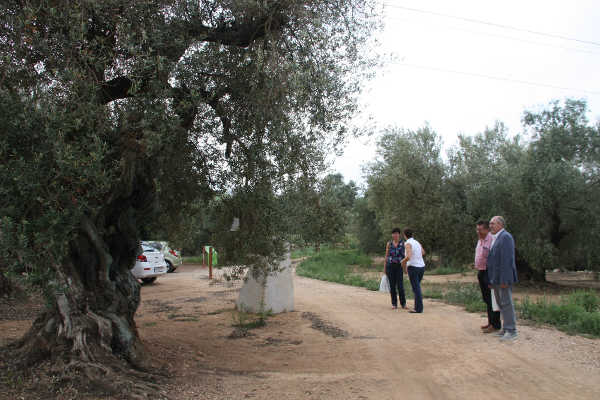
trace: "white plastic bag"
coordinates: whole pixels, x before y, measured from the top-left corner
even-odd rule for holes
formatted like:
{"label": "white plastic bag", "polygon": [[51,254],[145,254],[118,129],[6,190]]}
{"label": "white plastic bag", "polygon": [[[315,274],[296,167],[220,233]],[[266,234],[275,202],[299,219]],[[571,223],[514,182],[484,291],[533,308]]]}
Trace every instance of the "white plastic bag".
{"label": "white plastic bag", "polygon": [[389,293],[390,291],[390,286],[389,281],[387,277],[387,275],[383,275],[381,279],[379,290],[381,292]]}
{"label": "white plastic bag", "polygon": [[491,289],[491,291],[492,307],[493,311],[500,311],[500,308],[498,304],[496,299],[495,290],[493,289]]}

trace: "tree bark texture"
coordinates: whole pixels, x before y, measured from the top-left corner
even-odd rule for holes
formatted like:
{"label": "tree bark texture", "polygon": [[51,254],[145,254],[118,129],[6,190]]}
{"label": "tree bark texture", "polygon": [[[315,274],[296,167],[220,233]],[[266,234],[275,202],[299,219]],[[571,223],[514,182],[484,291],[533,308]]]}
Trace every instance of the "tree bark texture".
{"label": "tree bark texture", "polygon": [[[83,216],[77,236],[70,244],[69,253],[64,262],[55,265],[56,277],[56,290],[53,304],[35,320],[30,330],[16,345],[16,360],[22,366],[30,366],[49,359],[55,369],[64,377],[72,373],[83,374],[91,380],[106,379],[106,375],[115,371],[130,372],[138,377],[143,376],[148,361],[133,317],[140,303],[140,285],[130,271],[140,250],[136,225],[140,220],[155,204],[155,189],[151,174],[151,169],[139,162],[132,161],[118,184],[118,188],[97,216]],[[142,373],[136,375],[131,366]]]}

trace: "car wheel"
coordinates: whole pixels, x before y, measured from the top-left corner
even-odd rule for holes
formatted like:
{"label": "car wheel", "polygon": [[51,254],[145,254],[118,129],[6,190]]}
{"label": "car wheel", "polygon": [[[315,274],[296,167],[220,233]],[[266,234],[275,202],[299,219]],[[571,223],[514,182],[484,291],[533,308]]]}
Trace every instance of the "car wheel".
{"label": "car wheel", "polygon": [[146,284],[150,284],[156,281],[157,277],[152,277],[150,278],[142,278],[142,282]]}
{"label": "car wheel", "polygon": [[165,259],[167,266],[167,273],[170,273],[175,271],[175,269],[170,261],[166,260]]}

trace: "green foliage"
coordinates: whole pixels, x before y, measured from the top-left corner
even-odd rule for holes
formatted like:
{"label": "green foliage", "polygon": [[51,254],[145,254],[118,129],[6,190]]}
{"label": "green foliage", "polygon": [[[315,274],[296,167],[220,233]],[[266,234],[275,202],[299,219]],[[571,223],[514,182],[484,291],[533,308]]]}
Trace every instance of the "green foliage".
{"label": "green foliage", "polygon": [[[293,259],[297,259],[299,258],[313,256],[315,253],[315,248],[313,247],[303,247],[295,249],[291,253],[291,258]],[[320,248],[323,250],[329,247],[324,246]]]}
{"label": "green foliage", "polygon": [[425,274],[428,275],[448,275],[453,274],[464,273],[468,271],[465,267],[461,266],[443,266],[433,269],[426,269]]}
{"label": "green foliage", "polygon": [[354,224],[353,229],[356,233],[358,240],[360,249],[369,254],[383,253],[385,248],[385,240],[380,227],[376,220],[377,216],[375,212],[368,207],[368,199],[365,197],[356,198],[353,211],[354,217]]}
{"label": "green foliage", "polygon": [[590,290],[576,290],[568,296],[568,301],[579,306],[583,307],[586,312],[593,312],[600,311],[600,295],[596,291]]}
{"label": "green foliage", "polygon": [[441,195],[441,188],[445,167],[441,158],[441,139],[430,127],[426,126],[416,131],[404,130],[393,128],[386,129],[378,144],[379,160],[369,166],[367,199],[369,207],[375,214],[382,232],[390,232],[394,227],[404,228],[409,227],[415,230],[415,236],[427,250],[437,247],[445,235],[441,212],[443,199]]}
{"label": "green foliage", "polygon": [[518,308],[522,317],[540,323],[550,324],[565,332],[572,333],[586,334],[600,338],[600,295],[596,292],[589,290],[579,290],[562,297],[559,303],[554,302],[544,297],[532,302],[528,297],[520,304]]}
{"label": "green foliage", "polygon": [[422,287],[423,298],[428,298],[442,300],[444,297],[444,293],[440,288],[436,287],[430,287],[429,285],[425,284]]}
{"label": "green foliage", "polygon": [[482,312],[486,310],[486,304],[482,301],[481,292],[477,284],[452,283],[445,291],[443,295],[443,300],[451,304],[464,306],[468,312]]}
{"label": "green foliage", "polygon": [[[72,257],[74,247],[90,254],[81,238],[83,230],[90,229],[102,239],[100,246],[122,265],[109,267],[124,269],[134,261],[135,243],[145,235],[170,241],[177,247],[193,248],[208,239],[227,256],[248,264],[269,265],[268,258],[281,252],[282,226],[268,221],[279,221],[282,213],[274,198],[286,180],[305,174],[316,177],[323,169],[326,155],[344,141],[348,122],[355,114],[362,80],[370,75],[373,62],[366,50],[378,22],[374,0],[233,2],[220,0],[164,2],[151,0],[130,2],[112,0],[55,2],[51,8],[43,1],[10,1],[1,3],[0,64],[0,260],[2,268],[55,271]],[[241,219],[239,232],[228,234],[233,216]],[[76,260],[90,270],[90,260]],[[128,237],[126,244],[116,236]]]}
{"label": "green foliage", "polygon": [[233,310],[231,315],[233,321],[232,326],[236,328],[236,331],[230,335],[230,338],[234,338],[247,336],[250,330],[263,327],[267,325],[267,319],[273,314],[269,311],[264,311],[256,314],[248,312],[247,310],[242,309],[240,310]]}
{"label": "green foliage", "polygon": [[379,144],[379,160],[369,166],[367,197],[369,208],[385,233],[394,225],[413,228],[426,249],[440,256],[439,265],[444,266],[471,263],[476,242],[475,224],[479,219],[488,220],[495,215],[503,215],[516,243],[518,268],[522,277],[543,278],[545,269],[599,269],[600,263],[600,203],[594,200],[600,197],[599,173],[600,169],[600,125],[591,126],[586,117],[587,109],[584,101],[567,100],[563,103],[555,102],[538,112],[526,112],[523,119],[526,139],[517,136],[510,138],[504,124],[498,123],[475,136],[459,135],[459,143],[448,152],[447,161],[440,157],[438,136],[427,126],[414,132],[393,128],[385,130]]}
{"label": "green foliage", "polygon": [[304,244],[313,244],[319,247],[323,243],[334,244],[345,241],[353,206],[357,193],[356,185],[352,181],[346,184],[341,174],[330,174],[319,180],[313,180],[303,177],[297,180],[288,182],[280,200],[285,213],[283,219],[287,225],[286,231],[292,234],[298,234]]}
{"label": "green foliage", "polygon": [[331,250],[327,249],[322,251],[315,255],[304,261],[296,269],[297,275],[312,278],[332,282],[367,288],[370,290],[378,290],[379,286],[379,281],[375,279],[366,279],[353,271],[357,268],[362,269],[366,269],[371,267],[372,260],[365,254],[357,250]]}

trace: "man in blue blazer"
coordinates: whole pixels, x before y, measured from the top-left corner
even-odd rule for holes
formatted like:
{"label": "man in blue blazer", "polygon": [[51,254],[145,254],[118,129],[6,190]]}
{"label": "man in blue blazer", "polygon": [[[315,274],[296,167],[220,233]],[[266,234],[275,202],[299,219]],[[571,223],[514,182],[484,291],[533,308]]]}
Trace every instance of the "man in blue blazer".
{"label": "man in blue blazer", "polygon": [[503,217],[499,216],[494,216],[490,222],[490,230],[494,238],[487,259],[487,268],[490,288],[494,289],[496,300],[499,306],[503,322],[503,328],[496,336],[500,336],[502,341],[511,341],[517,338],[516,320],[513,300],[512,297],[512,287],[514,283],[518,282],[515,259],[515,249],[514,240],[511,234],[505,230],[505,221]]}

